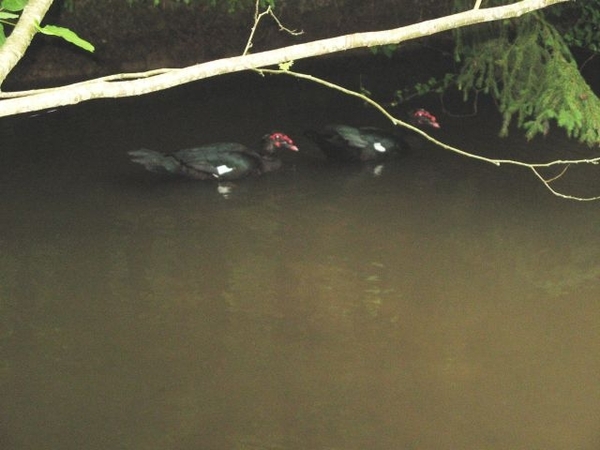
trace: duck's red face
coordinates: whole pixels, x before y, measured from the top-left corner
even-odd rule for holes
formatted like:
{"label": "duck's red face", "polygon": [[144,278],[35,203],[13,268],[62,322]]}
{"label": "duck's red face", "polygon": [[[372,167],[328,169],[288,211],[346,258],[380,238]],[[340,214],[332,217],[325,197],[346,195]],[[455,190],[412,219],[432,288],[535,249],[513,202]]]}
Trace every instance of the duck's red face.
{"label": "duck's red face", "polygon": [[441,128],[435,116],[426,110],[421,108],[416,110],[412,114],[412,119],[415,124],[420,126],[424,125],[429,126],[435,128]]}
{"label": "duck's red face", "polygon": [[278,149],[287,149],[293,151],[297,151],[299,150],[290,137],[283,133],[276,132],[269,135],[268,138],[271,142],[274,147]]}

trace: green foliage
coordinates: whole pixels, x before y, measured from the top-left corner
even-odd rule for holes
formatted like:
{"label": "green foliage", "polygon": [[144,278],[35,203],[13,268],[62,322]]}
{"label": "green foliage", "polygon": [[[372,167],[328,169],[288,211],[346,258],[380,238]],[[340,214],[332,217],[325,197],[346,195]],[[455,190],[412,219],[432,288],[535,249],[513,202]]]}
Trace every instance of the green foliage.
{"label": "green foliage", "polygon": [[0,4],[0,9],[4,10],[9,11],[17,12],[22,10],[25,6],[27,4],[28,0],[3,0]]}
{"label": "green foliage", "polygon": [[[19,17],[19,13],[23,10],[29,0],[2,0],[0,3],[0,46],[4,44],[6,40],[4,25],[14,26]],[[81,38],[74,32],[66,28],[50,25],[46,25],[41,28],[38,23],[37,30],[43,34],[59,37],[87,51],[94,52],[94,46],[90,43]]]}
{"label": "green foliage", "polygon": [[66,28],[51,25],[47,25],[43,27],[38,27],[38,31],[44,34],[59,37],[85,50],[93,53],[95,49],[93,45],[79,37],[76,33]]}
{"label": "green foliage", "polygon": [[471,92],[483,92],[495,98],[503,118],[500,135],[507,136],[511,121],[515,118],[517,126],[523,129],[528,138],[547,133],[552,122],[565,129],[569,136],[589,145],[598,145],[600,141],[600,101],[580,74],[573,57],[562,35],[539,13],[532,13],[517,20],[479,26],[470,32],[458,32],[455,58],[463,64],[454,81],[457,87],[464,92],[465,100]]}
{"label": "green foliage", "polygon": [[571,2],[548,9],[548,18],[560,31],[566,43],[570,46],[584,48],[596,53],[600,53],[600,0],[587,0],[583,2]]}
{"label": "green foliage", "polygon": [[294,63],[294,61],[288,61],[279,64],[279,69],[283,71],[289,71],[293,65]]}

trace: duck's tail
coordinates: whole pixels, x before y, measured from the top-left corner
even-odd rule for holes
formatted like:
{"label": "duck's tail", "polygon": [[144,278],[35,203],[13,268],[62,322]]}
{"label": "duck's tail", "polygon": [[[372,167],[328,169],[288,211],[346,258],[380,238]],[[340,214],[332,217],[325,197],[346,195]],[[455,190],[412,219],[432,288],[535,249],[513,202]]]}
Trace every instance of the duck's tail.
{"label": "duck's tail", "polygon": [[138,163],[144,166],[149,171],[157,173],[178,173],[180,166],[180,162],[171,155],[166,155],[157,151],[146,149],[140,149],[127,152],[131,157],[132,162]]}

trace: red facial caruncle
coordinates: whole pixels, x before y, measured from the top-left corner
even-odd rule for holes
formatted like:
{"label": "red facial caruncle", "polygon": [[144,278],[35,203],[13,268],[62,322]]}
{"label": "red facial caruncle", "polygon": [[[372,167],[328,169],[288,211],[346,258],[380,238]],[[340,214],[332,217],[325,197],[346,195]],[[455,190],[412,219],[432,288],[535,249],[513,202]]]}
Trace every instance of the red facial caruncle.
{"label": "red facial caruncle", "polygon": [[442,128],[437,121],[437,118],[432,114],[426,110],[421,108],[413,112],[412,116],[415,123],[421,125],[426,125],[430,126],[434,128]]}
{"label": "red facial caruncle", "polygon": [[283,147],[293,151],[298,151],[298,147],[294,143],[290,137],[285,134],[278,132],[270,134],[269,138],[273,143],[275,147],[279,148]]}

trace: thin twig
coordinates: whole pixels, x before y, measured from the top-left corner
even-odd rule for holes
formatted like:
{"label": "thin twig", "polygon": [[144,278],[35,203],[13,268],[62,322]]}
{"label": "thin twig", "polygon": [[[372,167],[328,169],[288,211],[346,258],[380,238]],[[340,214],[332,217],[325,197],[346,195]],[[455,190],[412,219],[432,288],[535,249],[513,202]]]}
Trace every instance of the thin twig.
{"label": "thin twig", "polygon": [[297,36],[298,35],[303,34],[303,31],[298,31],[292,30],[284,26],[277,16],[274,13],[270,5],[264,11],[260,12],[259,1],[260,0],[256,0],[255,5],[254,20],[252,28],[244,49],[241,55],[246,55],[249,51],[253,44],[253,39],[257,29],[260,21],[264,16],[269,15],[275,21],[278,26],[280,31],[284,31],[291,35]]}
{"label": "thin twig", "polygon": [[293,36],[297,36],[302,34],[305,32],[302,30],[298,31],[290,29],[284,26],[279,19],[274,13],[271,9],[270,14],[271,16],[278,26],[280,31],[284,31],[289,34]]}
{"label": "thin twig", "polygon": [[595,53],[591,55],[581,64],[580,68],[579,66],[579,71],[582,72],[585,66],[593,59],[597,56],[599,55]]}
{"label": "thin twig", "polygon": [[588,197],[579,197],[561,193],[552,188],[549,184],[549,180],[547,182],[534,166],[529,167],[535,175],[552,194],[556,196],[561,198],[583,202],[593,201],[600,200],[600,196]]}
{"label": "thin twig", "polygon": [[[348,95],[356,97],[369,104],[379,111],[395,125],[406,128],[422,136],[429,141],[440,147],[458,154],[462,156],[499,166],[504,165],[512,165],[527,168],[533,171],[535,175],[539,178],[547,189],[555,195],[562,198],[580,201],[590,201],[599,200],[600,196],[590,197],[578,197],[560,193],[554,189],[548,184],[556,178],[549,180],[545,180],[539,173],[537,169],[561,165],[595,164],[600,164],[600,157],[587,159],[565,160],[555,160],[544,163],[527,163],[523,161],[504,159],[489,158],[462,150],[442,142],[429,135],[422,130],[397,118],[387,111],[382,105],[361,93],[348,89],[336,84],[311,75],[301,73],[288,70],[272,69],[259,69],[259,73],[282,74],[311,81],[341,92]],[[565,172],[566,168],[561,174]]]}
{"label": "thin twig", "polygon": [[566,172],[569,168],[570,166],[568,163],[559,174],[549,179],[545,180],[548,183],[550,183],[562,177]]}
{"label": "thin twig", "polygon": [[259,0],[257,0],[255,4],[254,22],[244,49],[241,55],[246,55],[249,51],[253,44],[253,39],[259,23],[262,18],[267,14],[268,14],[271,8],[269,5],[266,10],[259,14]]}

